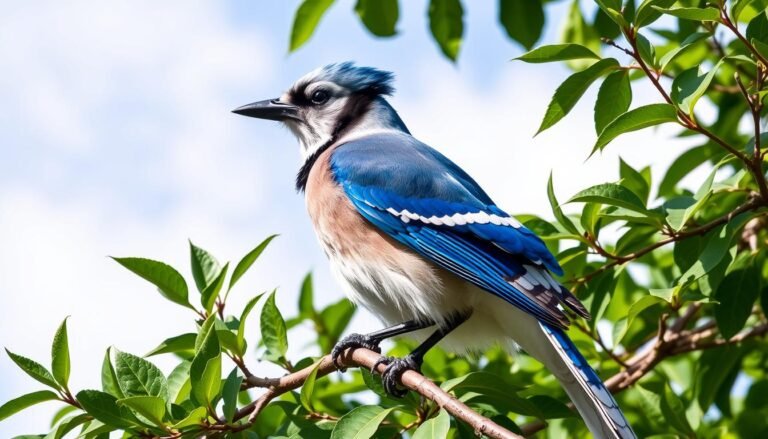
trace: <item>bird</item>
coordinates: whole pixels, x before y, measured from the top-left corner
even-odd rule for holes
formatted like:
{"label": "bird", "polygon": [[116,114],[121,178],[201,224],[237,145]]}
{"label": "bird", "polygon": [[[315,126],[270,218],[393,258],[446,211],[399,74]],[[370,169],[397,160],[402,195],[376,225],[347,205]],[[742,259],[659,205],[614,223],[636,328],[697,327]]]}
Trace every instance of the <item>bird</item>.
{"label": "bird", "polygon": [[394,73],[341,61],[321,67],[299,78],[281,97],[251,103],[232,110],[236,114],[281,122],[297,137],[303,162],[296,176],[296,191],[304,193],[307,209],[319,242],[329,260],[332,273],[352,302],[366,308],[389,326],[367,334],[352,334],[340,340],[331,352],[335,364],[342,370],[338,359],[348,349],[367,348],[380,353],[380,344],[385,338],[428,331],[421,344],[403,358],[381,357],[378,362],[387,365],[381,379],[388,394],[397,397],[405,396],[399,380],[406,370],[420,371],[426,352],[437,344],[455,351],[481,351],[497,342],[512,351],[520,348],[541,362],[558,379],[594,437],[627,439],[637,437],[614,398],[565,332],[571,322],[564,309],[586,319],[590,315],[579,299],[551,275],[563,275],[562,267],[537,235],[499,207],[470,175],[444,155],[414,137],[387,98],[394,93]]}

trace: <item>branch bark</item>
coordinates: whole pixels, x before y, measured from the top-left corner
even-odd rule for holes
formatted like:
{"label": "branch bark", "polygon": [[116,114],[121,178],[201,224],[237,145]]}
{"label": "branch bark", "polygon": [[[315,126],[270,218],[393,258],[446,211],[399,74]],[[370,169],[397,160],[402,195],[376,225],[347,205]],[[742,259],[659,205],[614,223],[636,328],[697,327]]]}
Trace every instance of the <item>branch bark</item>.
{"label": "branch bark", "polygon": [[[401,378],[403,386],[434,402],[456,418],[466,423],[472,427],[476,434],[496,439],[522,439],[522,437],[505,429],[491,420],[477,413],[453,396],[444,391],[432,381],[415,371],[406,371]],[[238,432],[247,429],[255,422],[260,412],[273,399],[282,394],[301,387],[315,367],[317,367],[317,377],[325,376],[337,370],[329,356],[328,354],[322,358],[317,366],[313,365],[282,377],[276,378],[262,378],[251,375],[246,377],[245,388],[266,388],[266,392],[250,404],[239,410],[235,416],[235,421],[248,417],[247,422],[238,427]],[[344,366],[371,368],[382,355],[363,348],[345,352],[341,359]],[[382,374],[387,365],[380,364],[375,371]]]}

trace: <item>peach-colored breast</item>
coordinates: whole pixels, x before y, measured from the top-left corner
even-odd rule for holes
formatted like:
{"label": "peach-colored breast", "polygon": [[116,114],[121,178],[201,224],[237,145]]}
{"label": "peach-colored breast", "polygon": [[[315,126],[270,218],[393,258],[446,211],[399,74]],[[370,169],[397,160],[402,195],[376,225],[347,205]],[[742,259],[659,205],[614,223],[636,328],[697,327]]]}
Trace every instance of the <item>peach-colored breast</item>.
{"label": "peach-colored breast", "polygon": [[391,256],[393,252],[400,253],[404,251],[409,252],[405,247],[393,240],[362,217],[347,197],[342,188],[334,179],[330,167],[330,157],[334,148],[330,148],[321,155],[310,171],[306,189],[306,196],[308,211],[322,244],[331,257],[362,257],[366,259]]}

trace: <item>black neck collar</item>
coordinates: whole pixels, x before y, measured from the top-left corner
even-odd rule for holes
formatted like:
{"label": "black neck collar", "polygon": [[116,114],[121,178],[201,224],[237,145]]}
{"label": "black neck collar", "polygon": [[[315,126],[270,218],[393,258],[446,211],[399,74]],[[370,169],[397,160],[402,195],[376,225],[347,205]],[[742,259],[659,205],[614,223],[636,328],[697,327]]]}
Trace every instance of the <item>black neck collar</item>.
{"label": "black neck collar", "polygon": [[296,188],[297,192],[303,192],[305,191],[311,169],[321,154],[325,152],[335,141],[335,135],[327,141],[313,152],[304,162],[296,176]]}
{"label": "black neck collar", "polygon": [[339,120],[334,128],[332,136],[312,153],[305,161],[296,176],[296,188],[297,192],[304,192],[308,181],[309,174],[313,166],[321,155],[329,148],[346,132],[353,127],[363,114],[367,112],[376,96],[375,94],[370,94],[365,93],[356,95],[348,101],[341,113]]}

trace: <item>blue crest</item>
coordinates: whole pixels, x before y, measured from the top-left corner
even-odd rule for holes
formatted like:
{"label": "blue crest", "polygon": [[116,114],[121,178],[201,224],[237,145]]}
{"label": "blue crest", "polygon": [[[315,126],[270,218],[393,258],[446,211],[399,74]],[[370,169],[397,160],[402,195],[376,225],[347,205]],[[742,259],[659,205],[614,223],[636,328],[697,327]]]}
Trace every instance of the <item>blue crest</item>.
{"label": "blue crest", "polygon": [[298,91],[312,82],[323,81],[329,81],[348,89],[354,93],[370,93],[376,95],[389,95],[393,94],[394,90],[392,83],[394,80],[394,73],[370,67],[363,67],[357,66],[352,62],[348,62],[335,63],[327,65],[308,74],[302,78],[294,85],[293,90]]}

